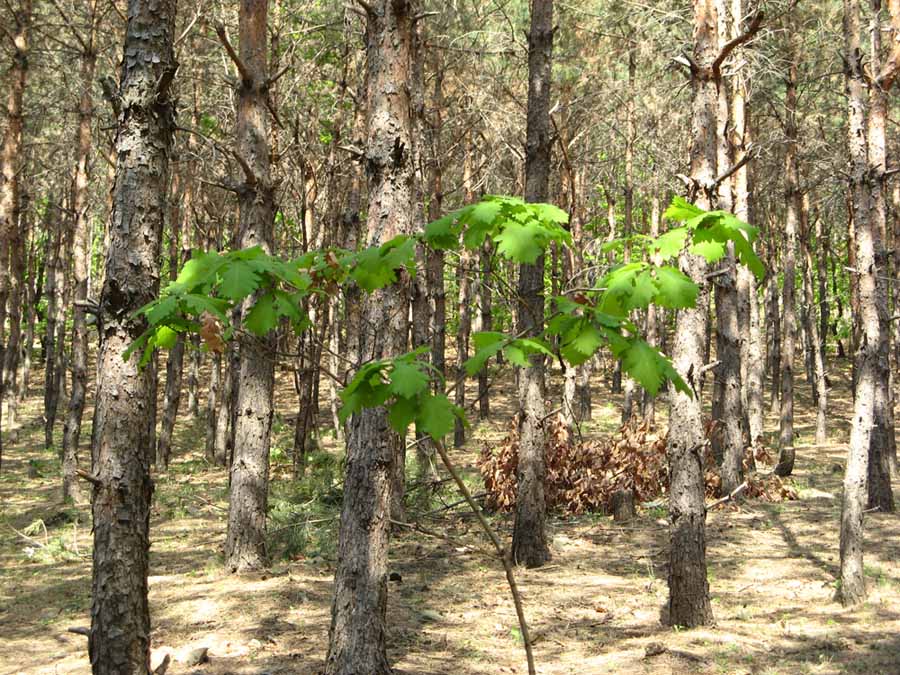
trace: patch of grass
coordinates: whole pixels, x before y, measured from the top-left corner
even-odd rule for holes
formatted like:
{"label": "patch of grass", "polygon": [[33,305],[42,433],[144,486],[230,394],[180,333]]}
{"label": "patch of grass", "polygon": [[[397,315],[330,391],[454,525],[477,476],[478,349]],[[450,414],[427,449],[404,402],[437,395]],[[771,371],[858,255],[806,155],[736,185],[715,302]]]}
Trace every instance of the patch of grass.
{"label": "patch of grass", "polygon": [[270,485],[269,512],[269,549],[275,558],[319,557],[333,558],[337,543],[337,534],[341,505],[343,496],[342,487],[335,479],[341,475],[342,458],[327,452],[315,451],[308,456],[306,474],[300,480],[275,482]]}

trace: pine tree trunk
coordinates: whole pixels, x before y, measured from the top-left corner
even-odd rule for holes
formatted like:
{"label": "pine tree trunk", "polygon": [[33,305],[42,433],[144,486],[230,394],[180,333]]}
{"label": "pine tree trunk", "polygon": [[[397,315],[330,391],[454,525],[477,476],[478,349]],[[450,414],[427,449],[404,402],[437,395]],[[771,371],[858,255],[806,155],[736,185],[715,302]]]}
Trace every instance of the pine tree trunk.
{"label": "pine tree trunk", "polygon": [[769,274],[766,286],[765,297],[766,308],[765,315],[767,338],[767,366],[771,383],[770,394],[770,411],[777,411],[780,394],[781,384],[779,375],[781,367],[782,356],[781,343],[781,321],[777,274],[774,272],[776,259],[774,253],[770,253],[768,269],[773,270]]}
{"label": "pine tree trunk", "polygon": [[[390,429],[385,407],[366,409],[351,417],[349,425],[345,481],[328,651],[325,670],[326,675],[385,675],[391,672],[386,653],[387,565],[392,485],[395,463],[401,461],[404,439]],[[415,177],[412,110],[409,87],[413,49],[413,19],[419,4],[402,0],[378,0],[368,9],[366,29],[368,129],[366,155],[369,189],[366,245],[378,245],[395,236],[410,233],[415,225]],[[409,326],[409,280],[405,278],[392,286],[373,293],[361,301],[357,352],[360,362],[397,355],[406,349]]]}
{"label": "pine tree trunk", "polygon": [[[709,301],[708,263],[685,249],[679,259],[679,267],[699,286],[695,308],[678,311],[672,357],[674,366],[694,392],[694,397],[670,388],[670,425],[667,439],[670,477],[670,505],[671,531],[668,614],[666,618],[670,625],[695,626],[709,624],[713,620],[706,569],[706,543],[703,459],[704,434],[700,396],[702,357],[707,340],[707,317]],[[717,77],[711,66],[717,55],[717,12],[713,0],[694,0],[694,62],[698,65],[692,69],[693,105],[692,120],[691,177],[698,192],[697,203],[702,208],[711,208],[717,161]]]}
{"label": "pine tree trunk", "polygon": [[[870,183],[872,230],[875,248],[875,260],[879,275],[880,292],[876,294],[876,309],[880,326],[877,348],[874,408],[874,424],[871,435],[868,470],[868,508],[891,513],[895,508],[891,483],[892,465],[896,469],[896,448],[890,362],[891,321],[888,304],[886,280],[891,276],[885,245],[887,236],[886,173],[887,168],[886,147],[887,94],[877,83],[869,82],[868,150],[868,168],[867,179]],[[870,68],[874,72],[881,72],[881,36],[883,27],[880,18],[881,2],[873,2],[873,12]]]}
{"label": "pine tree trunk", "polygon": [[[545,476],[544,395],[544,360],[540,354],[531,357],[529,366],[518,370],[519,443],[517,478],[516,510],[512,546],[512,560],[530,568],[542,566],[551,556],[546,530]],[[533,3],[529,36],[529,75],[525,175],[525,198],[527,202],[544,202],[548,199],[551,154],[550,93],[552,74],[553,23],[553,0]],[[516,333],[527,336],[536,336],[542,333],[544,316],[544,255],[533,264],[522,264],[519,269],[518,290],[519,301],[516,311]]]}
{"label": "pine tree trunk", "polygon": [[130,1],[119,96],[123,106],[116,136],[117,160],[105,278],[100,301],[100,341],[97,390],[92,439],[93,511],[93,545],[92,618],[89,652],[93,675],[148,675],[151,631],[147,592],[151,483],[150,466],[153,448],[147,421],[152,391],[151,370],[138,368],[139,354],[123,362],[122,353],[146,329],[146,321],[134,312],[157,296],[159,284],[159,257],[167,195],[168,167],[174,127],[174,107],[168,91],[176,68],[173,50],[176,11],[174,0]]}
{"label": "pine tree trunk", "polygon": [[10,265],[9,319],[10,329],[5,357],[6,361],[4,370],[5,382],[3,387],[6,393],[8,421],[11,439],[16,442],[18,435],[18,415],[19,387],[18,372],[21,355],[23,310],[26,304],[27,281],[26,276],[26,244],[31,228],[31,211],[27,206],[28,195],[23,193],[20,197],[18,225],[12,247],[12,254]]}
{"label": "pine tree trunk", "polygon": [[229,344],[220,358],[221,366],[221,375],[218,399],[213,402],[215,413],[213,451],[216,465],[230,469],[232,449],[232,425],[231,414],[233,395],[233,381],[232,372],[235,360],[232,356],[235,349],[234,344]]}
{"label": "pine tree trunk", "polygon": [[[492,243],[486,240],[479,254],[479,280],[478,291],[479,295],[480,321],[479,330],[484,331],[493,331],[492,286]],[[490,394],[489,371],[487,366],[478,373],[478,389],[479,419],[484,420],[490,416]]]}
{"label": "pine tree trunk", "polygon": [[[469,346],[472,323],[473,286],[472,279],[475,272],[475,253],[464,247],[460,252],[457,274],[458,287],[457,310],[458,324],[456,340],[457,358],[454,399],[455,405],[465,409],[466,395],[466,375],[464,364],[469,357]],[[475,201],[473,168],[475,151],[470,130],[468,138],[463,170],[463,180],[464,200],[468,205]],[[454,429],[454,447],[461,447],[465,442],[465,428],[461,419],[456,419]]]}
{"label": "pine tree trunk", "polygon": [[[225,546],[225,567],[234,572],[244,572],[268,565],[265,536],[268,495],[270,438],[273,409],[275,335],[260,337],[243,332],[238,339],[240,355],[237,394],[235,398],[234,445],[230,474],[229,515]],[[239,59],[243,65],[239,90],[236,128],[237,151],[246,165],[244,187],[239,193],[239,247],[244,248],[259,246],[267,253],[271,253],[274,245],[274,189],[270,176],[270,155],[266,98],[268,86],[267,42],[268,0],[241,0],[239,15]],[[241,305],[242,316],[246,316],[258,298],[250,297]]]}
{"label": "pine tree trunk", "polygon": [[220,354],[216,353],[210,366],[209,392],[207,401],[205,445],[205,458],[211,465],[222,466],[225,462],[220,462],[220,458],[216,453],[216,440],[218,401],[222,380],[222,359]]}
{"label": "pine tree trunk", "polygon": [[841,562],[840,599],[845,606],[858,604],[866,598],[865,577],[863,563],[863,533],[870,445],[875,417],[874,401],[876,390],[881,326],[878,308],[883,286],[879,280],[876,256],[877,238],[871,217],[871,199],[868,173],[865,86],[861,40],[859,0],[844,0],[844,28],[846,75],[849,107],[848,112],[848,145],[850,161],[854,232],[852,246],[855,254],[856,284],[858,290],[859,312],[857,316],[862,338],[856,356],[856,373],[854,393],[854,407],[844,484],[841,518],[840,555]]}
{"label": "pine tree trunk", "polygon": [[[628,58],[627,100],[626,105],[625,172],[624,199],[625,219],[623,236],[627,238],[634,234],[634,144],[636,140],[634,113],[634,83],[636,67],[635,50],[630,48]],[[622,422],[628,422],[634,413],[635,400],[637,395],[637,385],[633,378],[625,377],[623,385],[623,399]],[[624,261],[627,265],[630,261],[630,244],[626,244],[624,251]]]}
{"label": "pine tree trunk", "polygon": [[[11,258],[18,236],[19,202],[20,198],[19,177],[22,160],[23,134],[23,103],[28,73],[29,30],[32,18],[32,0],[21,0],[14,12],[14,24],[11,28],[13,48],[12,65],[6,81],[8,90],[6,113],[6,128],[0,148],[0,408],[5,397],[5,375],[4,370],[6,359],[7,337],[5,333],[7,305],[11,290],[10,285],[12,275]],[[0,439],[2,439],[2,414],[0,414]],[[2,440],[0,440],[0,465],[2,465]]]}
{"label": "pine tree trunk", "polygon": [[[815,444],[825,444],[827,440],[827,391],[825,377],[825,366],[821,340],[818,333],[818,329],[813,310],[815,303],[813,287],[813,258],[810,228],[806,228],[806,233],[803,240],[804,248],[804,275],[805,305],[810,309],[807,313],[807,330],[810,336],[810,344],[814,368],[814,388],[816,408],[816,421]],[[819,219],[817,215],[817,228]]]}
{"label": "pine tree trunk", "polygon": [[45,450],[49,451],[54,447],[53,434],[58,409],[59,397],[58,358],[57,325],[61,275],[59,271],[60,263],[61,229],[59,206],[51,194],[48,201],[48,224],[52,227],[47,232],[47,281],[46,285],[47,313],[45,338],[44,417]]}
{"label": "pine tree trunk", "polygon": [[[645,324],[645,335],[647,343],[658,348],[660,343],[659,334],[659,327],[660,323],[659,310],[655,304],[651,304],[648,308]],[[658,195],[655,191],[651,198],[649,237],[654,238],[659,237],[660,223],[660,200]],[[652,427],[655,423],[655,397],[645,390],[642,405],[642,416],[645,423]],[[654,253],[652,261],[656,266],[662,263],[658,253]]]}
{"label": "pine tree trunk", "polygon": [[27,309],[26,330],[24,336],[19,378],[20,383],[19,398],[20,403],[24,402],[29,392],[33,355],[33,350],[36,326],[39,312],[38,301],[42,296],[46,261],[46,251],[51,239],[50,233],[52,228],[48,226],[50,207],[46,206],[42,228],[45,235],[45,244],[40,255],[38,245],[33,235],[30,249],[29,266],[31,270],[26,299]]}
{"label": "pine tree trunk", "polygon": [[80,435],[87,388],[87,368],[88,334],[84,303],[88,298],[88,282],[90,271],[90,230],[88,190],[88,169],[92,148],[93,101],[92,92],[96,61],[94,45],[97,27],[96,8],[92,5],[91,25],[88,39],[81,57],[81,85],[82,93],[79,106],[78,125],[76,140],[76,163],[73,182],[73,199],[74,221],[73,244],[74,298],[72,344],[72,389],[63,432],[64,499],[79,500],[80,488],[74,472],[78,464]]}
{"label": "pine tree trunk", "polygon": [[[765,365],[762,354],[762,341],[760,331],[758,289],[756,276],[745,266],[740,264],[737,269],[738,335],[743,336],[740,342],[742,402],[747,438],[751,446],[757,445],[762,438],[764,414],[763,408]],[[735,163],[743,160],[750,145],[752,136],[747,106],[747,77],[744,69],[738,69],[732,77],[732,117]],[[734,213],[741,221],[750,222],[750,171],[748,166],[743,166],[736,171],[732,179],[734,198]],[[732,0],[733,37],[737,37],[743,28],[739,19],[745,15],[745,0]]]}
{"label": "pine tree trunk", "polygon": [[[712,438],[712,451],[719,465],[721,478],[720,491],[723,495],[729,494],[743,482],[743,458],[744,442],[741,375],[740,331],[738,315],[739,305],[736,263],[733,246],[729,244],[726,256],[714,281],[716,317],[716,357],[719,363],[715,373],[712,407],[712,416],[720,426]],[[721,175],[732,166],[732,150],[729,134],[732,125],[727,86],[719,86],[717,101],[717,170]],[[725,0],[716,0],[717,16],[718,49],[723,49],[730,39],[727,22],[727,9]],[[718,188],[718,209],[733,211],[732,181],[723,181]]]}
{"label": "pine tree trunk", "polygon": [[785,242],[781,268],[783,272],[782,307],[782,327],[780,385],[781,398],[779,444],[779,460],[774,470],[777,476],[788,476],[792,474],[795,460],[794,439],[794,386],[793,369],[795,357],[795,337],[797,333],[796,302],[796,262],[797,232],[800,220],[801,200],[797,154],[797,85],[799,52],[792,36],[789,57],[789,71],[785,101],[785,199],[786,203]]}

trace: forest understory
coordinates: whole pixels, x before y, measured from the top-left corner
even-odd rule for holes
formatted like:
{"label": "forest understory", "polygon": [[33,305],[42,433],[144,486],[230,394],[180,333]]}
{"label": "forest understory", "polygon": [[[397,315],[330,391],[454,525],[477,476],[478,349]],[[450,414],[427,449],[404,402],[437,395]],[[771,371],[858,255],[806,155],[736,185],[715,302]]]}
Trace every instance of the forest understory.
{"label": "forest understory", "polygon": [[[707,557],[715,626],[685,631],[664,626],[659,619],[667,597],[668,524],[666,504],[639,508],[638,518],[621,526],[604,514],[550,519],[553,558],[547,566],[517,573],[533,640],[538,672],[547,675],[610,673],[899,673],[900,665],[900,524],[892,513],[866,515],[866,572],[870,590],[867,602],[848,610],[834,600],[839,568],[837,530],[851,406],[849,360],[835,359],[830,364],[829,446],[811,449],[816,415],[808,384],[797,378],[796,426],[798,451],[795,474],[785,482],[797,489],[799,500],[772,503],[749,500],[722,505],[709,513]],[[318,673],[324,668],[334,571],[333,534],[341,500],[312,482],[328,481],[329,458],[338,459],[338,446],[327,436],[300,483],[292,481],[290,461],[278,448],[290,445],[291,425],[276,415],[269,531],[273,566],[263,573],[235,576],[223,569],[222,551],[227,519],[227,473],[203,461],[202,420],[192,420],[185,409],[176,428],[173,460],[167,473],[154,475],[149,586],[153,667],[171,653],[170,674],[239,675]],[[66,507],[60,500],[61,465],[55,454],[43,451],[40,392],[33,386],[17,427],[7,434],[0,488],[0,635],[0,674],[56,675],[90,673],[86,637],[68,630],[90,626],[91,539],[89,506]],[[391,540],[388,610],[388,654],[397,674],[485,674],[522,672],[522,644],[508,588],[497,560],[481,554],[488,546],[470,513],[457,495],[450,485],[423,505],[411,490],[409,518],[431,534],[398,530]],[[495,446],[508,430],[512,404],[505,381],[497,383],[491,419],[474,425],[466,446],[451,452],[474,492],[484,490],[475,463],[484,444]],[[600,374],[594,377],[594,419],[581,429],[587,439],[615,433],[622,408]],[[276,403],[279,414],[291,409],[293,390],[289,377],[279,374]],[[495,515],[491,521],[507,541],[512,529],[512,515]],[[768,443],[777,443],[777,416],[768,414],[765,429]],[[208,648],[208,662],[193,664],[200,648]]]}

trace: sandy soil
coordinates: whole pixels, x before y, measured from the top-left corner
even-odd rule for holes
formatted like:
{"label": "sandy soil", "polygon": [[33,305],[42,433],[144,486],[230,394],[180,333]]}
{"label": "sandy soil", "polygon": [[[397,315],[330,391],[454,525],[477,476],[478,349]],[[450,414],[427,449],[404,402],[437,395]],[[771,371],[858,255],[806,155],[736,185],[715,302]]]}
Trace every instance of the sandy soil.
{"label": "sandy soil", "polygon": [[[610,673],[900,673],[900,519],[894,514],[868,514],[866,560],[870,597],[859,609],[845,610],[833,600],[839,560],[837,539],[842,475],[833,470],[844,459],[849,399],[844,363],[832,366],[831,448],[799,448],[795,478],[801,500],[775,504],[748,502],[711,512],[708,522],[709,576],[717,625],[692,631],[667,629],[658,620],[666,599],[667,532],[664,507],[645,509],[630,525],[616,526],[605,516],[552,520],[553,560],[547,567],[517,573],[534,637],[538,672],[546,675]],[[174,656],[169,674],[252,675],[320,672],[326,647],[333,564],[327,553],[277,560],[268,573],[239,578],[223,573],[220,552],[225,530],[225,473],[202,463],[199,423],[181,422],[176,439],[176,460],[168,474],[157,476],[152,532],[150,592],[155,664],[166,651]],[[58,675],[90,673],[85,638],[66,629],[90,624],[90,520],[87,506],[64,510],[59,500],[59,461],[42,449],[39,391],[30,392],[16,442],[6,438],[0,488],[0,674]],[[423,517],[421,522],[447,539],[406,532],[393,538],[391,560],[402,581],[389,584],[389,654],[398,673],[471,675],[526,672],[512,603],[499,564],[478,551],[487,549],[472,519],[460,508]],[[502,437],[509,409],[498,399],[493,418],[478,425],[468,446],[453,453],[459,463],[471,467],[481,443]],[[610,432],[618,415],[612,398],[599,380],[595,396],[595,420],[583,430],[588,435]],[[799,384],[798,445],[812,443],[813,417],[806,386]],[[209,647],[210,662],[191,667],[183,661],[193,647]],[[279,396],[282,412],[291,412],[292,391],[286,378]],[[496,516],[493,523],[509,537],[511,519]],[[276,471],[276,481],[287,481],[286,468]],[[766,429],[774,431],[777,421],[771,416]]]}

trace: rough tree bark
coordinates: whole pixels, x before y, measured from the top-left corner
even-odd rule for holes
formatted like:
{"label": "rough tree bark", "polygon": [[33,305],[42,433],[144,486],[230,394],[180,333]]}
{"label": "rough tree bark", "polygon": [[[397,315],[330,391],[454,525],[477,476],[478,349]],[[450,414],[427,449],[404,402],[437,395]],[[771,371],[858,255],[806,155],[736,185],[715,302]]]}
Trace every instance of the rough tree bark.
{"label": "rough tree bark", "polygon": [[[457,361],[455,380],[457,384],[454,394],[454,404],[464,409],[466,397],[466,376],[464,364],[469,357],[469,347],[472,324],[473,277],[475,273],[476,254],[464,246],[460,252],[457,274],[458,286],[458,298],[457,307],[458,325],[456,341]],[[475,202],[474,179],[473,171],[475,150],[470,129],[467,139],[463,170],[463,179],[464,201],[468,204]],[[465,427],[460,419],[456,419],[454,427],[454,447],[461,447],[465,441]]]}
{"label": "rough tree bark", "polygon": [[[81,90],[76,137],[76,162],[73,180],[73,203],[74,217],[73,250],[74,298],[72,340],[72,386],[63,433],[63,493],[65,499],[77,500],[81,495],[75,471],[78,465],[79,446],[87,383],[88,334],[85,303],[88,298],[88,282],[90,270],[91,224],[88,215],[90,205],[88,198],[88,165],[91,157],[93,112],[92,90],[97,57],[95,45],[99,23],[98,0],[88,2],[89,26],[86,36],[78,39],[83,48],[80,58],[80,84]],[[73,25],[70,30],[78,32]]]}
{"label": "rough tree bark", "polygon": [[785,144],[784,177],[786,214],[785,219],[785,238],[782,262],[783,278],[782,301],[782,324],[780,385],[781,397],[779,442],[779,460],[774,470],[776,475],[787,476],[792,474],[795,460],[794,439],[794,384],[793,369],[795,357],[795,339],[798,327],[796,312],[796,255],[798,226],[800,221],[801,197],[799,184],[797,110],[797,88],[799,61],[799,49],[795,43],[797,34],[793,33],[789,39],[789,69],[786,84],[785,107]]}
{"label": "rough tree bark", "polygon": [[[739,335],[744,336],[740,343],[742,399],[745,421],[745,427],[750,445],[755,446],[762,438],[764,414],[763,391],[765,367],[762,351],[757,280],[754,274],[745,266],[739,264],[737,273]],[[751,142],[751,130],[747,102],[747,76],[744,69],[737,69],[732,79],[732,116],[735,162],[740,163],[745,157]],[[734,195],[734,214],[744,222],[750,222],[750,168],[746,164],[735,172],[732,179]],[[733,37],[737,37],[742,31],[741,18],[745,13],[745,0],[732,0]]]}
{"label": "rough tree bark", "polygon": [[[18,237],[19,185],[19,174],[21,169],[23,138],[23,104],[28,72],[29,33],[32,17],[32,0],[21,0],[13,13],[14,24],[9,32],[12,44],[12,63],[7,79],[6,128],[0,148],[0,408],[5,395],[5,373],[6,335],[7,301],[10,296],[11,266],[11,254]],[[2,441],[0,441],[0,462],[2,462]],[[2,429],[2,415],[0,415],[0,429]]]}
{"label": "rough tree bark", "polygon": [[168,94],[177,67],[173,50],[176,9],[174,0],[130,0],[118,99],[121,106],[116,137],[117,159],[104,286],[100,297],[98,379],[92,441],[93,533],[92,620],[88,651],[94,675],[148,675],[151,633],[148,600],[149,517],[152,488],[150,465],[153,449],[147,418],[152,387],[150,370],[139,368],[140,353],[124,361],[121,354],[146,329],[146,321],[134,312],[157,296],[159,283],[158,263],[166,203],[170,153],[174,124],[174,105]]}
{"label": "rough tree bark", "polygon": [[46,221],[48,238],[46,270],[47,280],[45,287],[47,302],[47,312],[45,342],[44,413],[45,451],[53,448],[53,434],[58,410],[59,394],[57,328],[59,310],[61,286],[60,272],[61,222],[59,206],[53,195],[49,196],[47,209],[48,213]]}
{"label": "rough tree bark", "polygon": [[[636,63],[635,48],[630,48],[628,56],[627,97],[625,105],[626,124],[624,161],[625,165],[624,204],[624,226],[623,237],[630,237],[634,232],[634,145],[636,141],[635,123],[634,82],[636,71]],[[626,376],[623,383],[622,423],[628,422],[634,413],[635,398],[637,391],[637,384],[633,378]],[[626,264],[630,262],[630,245],[626,243],[623,259]],[[617,365],[620,370],[622,365]]]}
{"label": "rough tree bark", "polygon": [[[712,407],[712,417],[720,425],[712,439],[712,450],[720,469],[721,480],[720,491],[723,495],[730,494],[743,481],[743,452],[744,448],[743,415],[741,396],[741,363],[736,262],[732,245],[730,245],[714,282],[716,317],[716,357],[720,364],[715,371]],[[717,101],[717,158],[718,174],[724,174],[732,165],[732,146],[729,134],[732,125],[727,86],[720,82]],[[717,18],[718,49],[722,50],[731,38],[728,28],[726,0],[716,0]],[[717,208],[728,211],[733,211],[732,181],[724,180],[718,185]]]}
{"label": "rough tree bark", "polygon": [[17,378],[22,346],[22,324],[27,292],[26,263],[26,248],[31,230],[32,211],[29,204],[30,196],[26,191],[21,191],[18,209],[18,226],[14,229],[15,237],[11,243],[9,313],[9,335],[6,347],[4,374],[5,380],[3,387],[6,393],[7,411],[10,439],[17,441],[18,431],[17,419],[18,415],[19,383]]}
{"label": "rough tree bark", "polygon": [[[390,428],[386,409],[379,407],[356,413],[349,422],[345,483],[326,670],[326,675],[390,674],[386,651],[387,567],[392,478],[396,463],[401,460],[404,440]],[[399,234],[409,234],[415,225],[415,182],[410,91],[404,84],[410,80],[413,49],[413,20],[418,4],[404,0],[378,0],[367,5],[366,42],[367,60],[367,136],[365,159],[369,182],[366,245],[377,245]],[[357,352],[360,362],[401,354],[407,345],[409,306],[409,279],[403,278],[396,284],[370,295],[361,302]]]}
{"label": "rough tree bark", "polygon": [[[825,377],[825,367],[821,341],[818,331],[818,326],[814,315],[815,301],[813,287],[813,250],[811,226],[806,225],[802,239],[804,262],[803,274],[804,278],[804,302],[808,310],[806,314],[807,331],[810,336],[810,345],[814,374],[814,395],[816,406],[816,421],[815,440],[816,444],[824,444],[827,440],[827,391]],[[819,218],[815,216],[817,223]]]}
{"label": "rough tree bark", "polygon": [[852,194],[854,235],[852,243],[854,252],[859,305],[857,319],[860,329],[860,340],[855,358],[856,368],[853,414],[841,512],[840,551],[841,568],[839,596],[845,606],[857,604],[865,599],[866,593],[863,563],[863,536],[869,453],[875,414],[874,408],[881,327],[878,311],[879,301],[884,288],[879,279],[876,256],[877,236],[872,227],[870,186],[867,179],[868,165],[865,86],[861,37],[859,0],[844,0],[845,72],[848,96],[848,146],[850,161],[850,189]]}
{"label": "rough tree bark", "polygon": [[[181,398],[183,366],[186,346],[185,334],[179,334],[173,348],[169,351],[166,367],[166,378],[161,421],[156,450],[156,461],[157,469],[163,471],[168,469],[172,448],[172,438]],[[169,273],[171,282],[176,279],[181,265],[190,258],[190,217],[192,202],[191,178],[184,173],[175,177],[172,192],[174,196],[171,212],[169,252]]]}
{"label": "rough tree bark", "polygon": [[[268,563],[265,534],[268,493],[270,436],[273,410],[274,368],[274,335],[260,338],[242,330],[238,339],[240,356],[237,393],[235,400],[234,441],[233,457],[230,469],[229,517],[225,546],[225,566],[236,573],[263,567]],[[244,182],[239,191],[239,247],[259,246],[270,254],[274,244],[274,189],[270,176],[270,154],[266,98],[268,87],[267,38],[268,0],[241,0],[239,15],[239,55],[230,50],[222,30],[220,36],[240,72],[236,125],[237,149],[244,172]],[[245,317],[256,300],[256,296],[243,301],[242,313]]]}
{"label": "rough tree bark", "polygon": [[[874,409],[875,418],[870,442],[868,476],[868,507],[884,512],[891,512],[895,509],[891,481],[891,465],[896,463],[896,448],[890,362],[891,319],[889,311],[886,280],[891,274],[885,246],[887,235],[886,176],[887,164],[886,122],[888,105],[887,92],[879,81],[869,81],[868,152],[868,166],[867,179],[870,184],[872,229],[876,264],[879,271],[879,284],[884,288],[875,296],[880,328],[877,349]],[[882,44],[881,0],[872,0],[871,43],[870,70],[881,74]]]}
{"label": "rough tree bark", "polygon": [[[529,366],[518,371],[519,443],[516,508],[512,547],[512,557],[515,562],[530,567],[542,566],[551,557],[546,530],[545,476],[544,397],[544,363],[542,355],[534,355]],[[529,74],[525,174],[525,199],[529,202],[544,202],[548,199],[551,152],[550,96],[553,40],[553,0],[536,0],[531,6],[531,25],[528,37],[529,51]],[[522,264],[519,269],[516,317],[518,334],[533,336],[542,333],[544,317],[544,255],[533,264]]]}
{"label": "rough tree bark", "polygon": [[[693,397],[670,388],[670,424],[667,441],[670,470],[670,504],[671,534],[668,613],[667,620],[670,625],[696,626],[710,623],[713,619],[706,569],[706,544],[703,457],[704,436],[700,392],[700,376],[707,337],[707,318],[709,299],[708,265],[705,260],[684,250],[679,259],[679,266],[697,285],[699,290],[695,308],[678,311],[672,356],[674,366],[694,392]],[[691,164],[691,177],[697,192],[697,204],[702,208],[710,208],[714,199],[717,159],[717,140],[718,74],[713,67],[717,54],[717,14],[714,0],[693,0],[694,40],[691,80],[693,91]]]}

